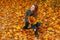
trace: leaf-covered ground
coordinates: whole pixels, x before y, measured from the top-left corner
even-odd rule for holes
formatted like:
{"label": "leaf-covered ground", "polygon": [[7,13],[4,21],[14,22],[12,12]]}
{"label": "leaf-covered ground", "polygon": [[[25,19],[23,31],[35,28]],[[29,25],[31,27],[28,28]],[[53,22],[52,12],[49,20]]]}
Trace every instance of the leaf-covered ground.
{"label": "leaf-covered ground", "polygon": [[[0,0],[0,40],[55,40],[60,40],[60,0]],[[24,19],[26,11],[26,10],[30,9],[30,8],[32,4],[37,4],[38,6],[38,14],[36,16],[39,21],[40,19],[41,25],[38,30],[39,38],[37,39],[36,38],[34,35],[34,33],[33,29],[29,29],[23,30],[22,29],[25,23],[24,24]]]}

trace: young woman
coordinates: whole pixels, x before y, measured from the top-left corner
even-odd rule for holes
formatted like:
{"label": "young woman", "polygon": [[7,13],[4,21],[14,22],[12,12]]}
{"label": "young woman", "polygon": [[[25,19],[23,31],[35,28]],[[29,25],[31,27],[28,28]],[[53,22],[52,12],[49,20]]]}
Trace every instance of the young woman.
{"label": "young woman", "polygon": [[[27,10],[25,18],[25,27],[24,25],[23,29],[28,29],[30,23],[28,19],[29,16],[36,17],[37,16],[38,6],[36,5],[32,5],[30,9],[31,10]],[[31,23],[31,29],[32,27],[35,33],[35,36],[38,37],[38,34],[37,29],[39,25],[40,27],[40,23],[38,22],[34,23],[36,24]],[[34,21],[33,19],[32,23]]]}

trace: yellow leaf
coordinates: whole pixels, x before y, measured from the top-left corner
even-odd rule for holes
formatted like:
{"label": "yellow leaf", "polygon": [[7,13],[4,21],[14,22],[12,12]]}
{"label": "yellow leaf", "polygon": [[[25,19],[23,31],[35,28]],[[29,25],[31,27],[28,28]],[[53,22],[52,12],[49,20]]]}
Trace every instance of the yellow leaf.
{"label": "yellow leaf", "polygon": [[22,28],[19,26],[14,26],[14,28],[18,29]]}
{"label": "yellow leaf", "polygon": [[46,30],[52,30],[52,27],[50,27]]}

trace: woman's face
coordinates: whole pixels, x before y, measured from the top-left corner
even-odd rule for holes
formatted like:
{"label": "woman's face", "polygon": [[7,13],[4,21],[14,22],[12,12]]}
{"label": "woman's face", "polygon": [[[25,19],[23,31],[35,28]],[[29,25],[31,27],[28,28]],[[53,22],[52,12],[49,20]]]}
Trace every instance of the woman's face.
{"label": "woman's face", "polygon": [[35,6],[33,4],[31,7],[31,11],[34,11],[35,10]]}

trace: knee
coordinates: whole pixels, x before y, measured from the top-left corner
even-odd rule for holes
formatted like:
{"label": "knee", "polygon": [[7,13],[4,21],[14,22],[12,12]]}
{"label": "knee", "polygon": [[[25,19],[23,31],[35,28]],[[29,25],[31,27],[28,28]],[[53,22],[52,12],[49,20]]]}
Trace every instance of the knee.
{"label": "knee", "polygon": [[36,24],[37,27],[41,25],[40,24],[38,21]]}

